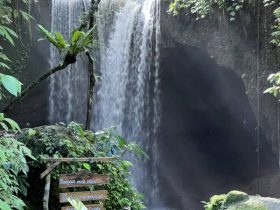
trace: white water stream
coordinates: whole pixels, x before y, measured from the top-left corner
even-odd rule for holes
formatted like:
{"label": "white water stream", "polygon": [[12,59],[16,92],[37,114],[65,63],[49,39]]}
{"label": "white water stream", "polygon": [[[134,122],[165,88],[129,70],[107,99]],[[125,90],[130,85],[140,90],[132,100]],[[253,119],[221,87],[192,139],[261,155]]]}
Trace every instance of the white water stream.
{"label": "white water stream", "polygon": [[[145,163],[140,163],[132,159],[136,164],[132,180],[138,189],[144,192],[150,206],[156,206],[159,202],[158,196],[157,156],[157,134],[160,123],[160,109],[159,66],[161,33],[160,28],[160,0],[102,0],[99,6],[98,23],[98,33],[101,44],[100,51],[100,68],[101,82],[99,83],[94,113],[94,130],[116,126],[117,132],[128,140],[132,140],[143,146],[150,156],[151,160]],[[83,123],[85,118],[87,93],[87,71],[88,65],[84,57],[79,57],[77,63],[65,70],[54,75],[51,79],[49,104],[50,110],[49,119],[51,123],[77,121]],[[52,0],[52,15],[51,32],[59,31],[68,39],[72,30],[79,25],[79,17],[89,6],[91,0]],[[50,62],[52,68],[60,62],[58,50],[51,46],[51,55]]]}
{"label": "white water stream", "polygon": [[[50,108],[49,115],[49,121],[52,123],[63,122],[68,123],[71,121],[85,122],[85,118],[87,93],[87,60],[83,57],[79,57],[76,63],[67,68],[67,69],[57,73],[51,77],[50,87],[49,108]],[[66,39],[70,38],[72,30],[80,25],[79,19],[81,15],[90,5],[90,0],[52,0],[52,13],[51,32],[61,32]],[[53,46],[51,46],[50,53],[51,54],[50,63],[51,68],[55,67],[61,62],[58,50]]]}
{"label": "white water stream", "polygon": [[161,36],[160,25],[160,0],[102,0],[99,6],[98,25],[99,39],[101,42],[101,81],[98,90],[95,111],[95,129],[99,129],[116,126],[117,132],[128,140],[135,141],[144,147],[149,153],[151,157],[150,164],[144,163],[141,164],[136,162],[136,168],[133,174],[133,181],[139,190],[144,192],[149,199],[151,204],[157,203],[158,180],[156,167],[157,161],[157,133],[160,122],[160,104],[159,73],[159,63],[160,53],[159,49]]}

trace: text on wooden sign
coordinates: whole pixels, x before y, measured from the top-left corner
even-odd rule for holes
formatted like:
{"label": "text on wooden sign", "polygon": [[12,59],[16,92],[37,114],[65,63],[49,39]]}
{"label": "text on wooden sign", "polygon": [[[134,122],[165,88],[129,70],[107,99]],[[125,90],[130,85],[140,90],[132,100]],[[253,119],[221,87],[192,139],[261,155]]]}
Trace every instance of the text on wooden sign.
{"label": "text on wooden sign", "polygon": [[86,191],[82,192],[64,193],[60,193],[60,203],[66,203],[68,202],[68,198],[76,199],[82,201],[93,201],[106,200],[108,196],[108,192],[105,190],[101,190],[97,191]]}
{"label": "text on wooden sign", "polygon": [[[85,205],[85,207],[89,210],[104,210],[104,208],[102,204],[92,204],[90,205]],[[61,210],[75,210],[74,207],[70,206],[64,206],[66,207],[62,207]]]}
{"label": "text on wooden sign", "polygon": [[108,184],[109,182],[109,176],[107,175],[103,175],[87,173],[83,174],[82,173],[79,173],[75,174],[70,174],[60,175],[59,183],[59,187],[62,188],[81,187],[83,187],[93,185],[101,185]]}

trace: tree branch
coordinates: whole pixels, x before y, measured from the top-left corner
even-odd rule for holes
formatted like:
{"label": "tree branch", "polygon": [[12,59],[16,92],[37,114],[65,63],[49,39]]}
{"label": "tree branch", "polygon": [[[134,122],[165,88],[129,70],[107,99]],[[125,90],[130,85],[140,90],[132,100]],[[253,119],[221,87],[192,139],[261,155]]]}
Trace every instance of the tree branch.
{"label": "tree branch", "polygon": [[69,64],[70,66],[71,62],[65,61],[61,64],[60,64],[42,75],[39,77],[25,88],[18,96],[14,98],[6,105],[2,111],[3,112],[5,113],[11,109],[15,104],[17,102],[23,99],[29,92],[30,91],[36,87],[43,81],[50,77],[53,74],[59,71],[65,69]]}
{"label": "tree branch", "polygon": [[[7,112],[19,101],[23,99],[29,92],[30,91],[39,85],[42,81],[46,80],[50,76],[55,73],[66,68],[69,65],[76,62],[76,56],[72,56],[68,54],[64,57],[64,62],[55,67],[46,73],[42,75],[24,89],[18,96],[14,98],[3,108],[2,112],[6,113]],[[83,30],[87,28],[87,25],[89,28],[93,27],[93,23],[95,22],[94,14],[98,9],[98,5],[100,1],[101,0],[92,0],[92,4],[87,17],[81,24],[79,28],[79,30]],[[94,73],[89,72],[89,76],[92,74],[94,79],[93,80],[91,76],[88,77],[90,77],[91,84],[89,84],[89,88],[93,89],[95,83]],[[89,102],[94,100],[91,98],[93,97],[89,97],[88,101],[88,107],[90,107],[89,114],[91,114],[91,113],[93,102]],[[89,63],[91,66],[92,64],[92,70],[93,72],[94,64],[92,59],[90,56]],[[89,121],[89,127],[90,125],[90,119]],[[89,116],[88,118],[87,116],[87,122],[88,120]],[[93,94],[93,90],[92,91],[92,96]]]}

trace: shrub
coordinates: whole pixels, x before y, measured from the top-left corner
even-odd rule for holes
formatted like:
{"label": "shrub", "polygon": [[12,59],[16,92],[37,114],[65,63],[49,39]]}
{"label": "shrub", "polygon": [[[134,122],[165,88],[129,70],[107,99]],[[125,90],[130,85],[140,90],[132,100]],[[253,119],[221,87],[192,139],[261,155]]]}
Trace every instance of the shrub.
{"label": "shrub", "polygon": [[[114,129],[108,129],[101,131],[95,133],[91,131],[84,130],[82,126],[79,124],[72,122],[68,126],[60,125],[46,126],[25,130],[22,134],[18,135],[19,140],[27,144],[27,146],[33,151],[34,156],[38,158],[39,162],[33,162],[33,167],[38,167],[42,165],[44,157],[51,157],[55,158],[66,157],[109,157],[116,156],[121,157],[114,161],[107,163],[82,163],[60,164],[52,173],[52,177],[56,180],[58,179],[58,175],[62,173],[72,173],[84,169],[95,173],[106,174],[110,174],[110,184],[103,186],[97,186],[93,188],[97,190],[101,188],[108,190],[108,199],[104,204],[106,209],[109,210],[124,209],[124,207],[130,207],[134,210],[139,210],[144,208],[142,201],[143,196],[133,187],[129,180],[130,171],[129,170],[132,165],[132,163],[121,158],[128,152],[131,152],[139,158],[147,157],[146,155],[136,143],[128,143],[121,137],[115,134]],[[54,185],[53,190],[57,187]]]}

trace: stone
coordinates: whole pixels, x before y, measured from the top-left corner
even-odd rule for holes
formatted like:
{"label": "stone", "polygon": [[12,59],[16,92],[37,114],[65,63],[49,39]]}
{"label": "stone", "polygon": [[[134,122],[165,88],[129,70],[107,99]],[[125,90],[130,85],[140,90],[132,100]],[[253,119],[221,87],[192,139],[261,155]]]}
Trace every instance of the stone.
{"label": "stone", "polygon": [[[246,193],[239,191],[232,191],[227,194],[220,195],[216,195],[211,198],[210,201],[205,207],[206,210],[279,210],[280,208],[280,200],[275,198],[257,196],[247,195]],[[221,198],[222,199],[217,199],[217,198]]]}

